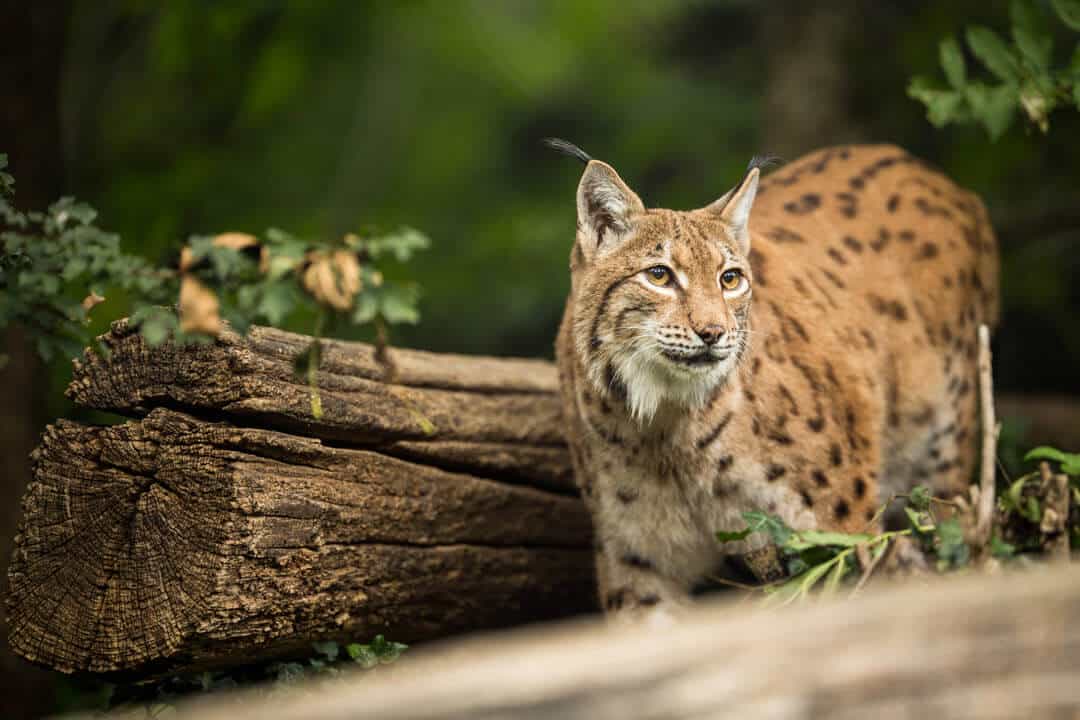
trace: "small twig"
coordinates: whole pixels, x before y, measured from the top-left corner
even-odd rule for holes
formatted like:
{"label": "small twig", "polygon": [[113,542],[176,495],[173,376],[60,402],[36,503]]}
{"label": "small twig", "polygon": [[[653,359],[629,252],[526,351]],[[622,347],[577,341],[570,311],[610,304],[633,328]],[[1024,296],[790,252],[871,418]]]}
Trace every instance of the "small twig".
{"label": "small twig", "polygon": [[389,352],[389,341],[387,324],[381,316],[376,316],[374,322],[376,334],[375,341],[375,360],[383,367],[383,382],[392,382],[396,378],[397,372],[397,366]]}
{"label": "small twig", "polygon": [[862,555],[859,555],[860,564],[862,565],[863,571],[852,592],[850,597],[856,596],[869,580],[878,566],[889,552],[892,545],[891,540],[886,540],[881,551],[874,555],[867,550],[865,545],[856,546],[856,553],[858,554],[861,548],[870,559],[864,565]]}
{"label": "small twig", "polygon": [[901,496],[894,493],[890,497],[876,512],[866,524],[860,532],[866,533],[876,528],[878,522],[893,502]]}
{"label": "small twig", "polygon": [[722,585],[750,592],[755,594],[766,591],[770,588],[781,586],[790,580],[790,576],[757,585],[743,583],[720,576],[711,574],[707,576],[707,579]]}
{"label": "small twig", "polygon": [[995,467],[997,438],[1001,427],[996,423],[993,400],[990,341],[989,328],[984,324],[978,327],[978,367],[982,424],[982,448],[979,501],[977,509],[975,537],[978,551],[985,556],[991,539],[995,501]]}
{"label": "small twig", "polygon": [[870,566],[872,561],[872,557],[865,543],[861,543],[855,546],[855,553],[861,569],[865,572]]}

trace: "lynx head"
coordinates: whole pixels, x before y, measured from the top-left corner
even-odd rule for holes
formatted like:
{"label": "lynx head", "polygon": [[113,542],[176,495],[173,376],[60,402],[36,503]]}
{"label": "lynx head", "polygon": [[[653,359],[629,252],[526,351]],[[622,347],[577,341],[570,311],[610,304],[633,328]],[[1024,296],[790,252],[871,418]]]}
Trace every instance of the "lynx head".
{"label": "lynx head", "polygon": [[548,143],[587,163],[577,191],[577,233],[571,259],[574,346],[591,382],[604,397],[624,403],[630,414],[642,424],[648,423],[662,406],[687,409],[701,406],[731,374],[750,342],[749,313],[753,281],[748,256],[750,249],[749,217],[759,180],[759,164],[754,160],[737,186],[708,206],[693,211],[649,210],[610,165],[592,159],[571,144]]}

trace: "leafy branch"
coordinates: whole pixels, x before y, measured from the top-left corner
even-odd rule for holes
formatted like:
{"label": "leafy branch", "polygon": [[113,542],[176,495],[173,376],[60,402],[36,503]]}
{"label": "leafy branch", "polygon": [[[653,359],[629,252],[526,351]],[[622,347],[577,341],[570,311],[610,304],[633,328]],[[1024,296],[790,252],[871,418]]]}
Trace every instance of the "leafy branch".
{"label": "leafy branch", "polygon": [[[990,82],[969,77],[965,54],[958,41],[952,35],[942,40],[939,47],[939,59],[948,87],[921,76],[911,79],[907,95],[927,105],[927,119],[938,128],[951,124],[981,123],[993,140],[1005,133],[1013,122],[1017,108],[1021,109],[1028,120],[1044,133],[1049,130],[1049,116],[1056,108],[1072,105],[1080,110],[1080,42],[1075,47],[1068,64],[1055,67],[1053,55],[1053,28],[1037,0],[1013,0],[1010,6],[1011,42],[1005,40],[992,29],[981,26],[969,26],[965,32],[967,48],[992,78]],[[1050,0],[1056,16],[1070,30],[1080,31],[1080,0]]]}
{"label": "leafy branch", "polygon": [[[322,415],[317,383],[322,335],[341,325],[375,325],[378,342],[385,346],[387,325],[418,322],[419,289],[415,284],[385,281],[381,266],[387,261],[406,262],[430,243],[423,234],[408,228],[389,233],[355,233],[331,241],[301,239],[280,230],[269,229],[261,239],[241,232],[192,237],[182,248],[176,266],[163,268],[122,250],[119,237],[96,227],[96,213],[89,205],[64,197],[43,212],[20,212],[12,203],[15,180],[6,172],[7,158],[0,154],[0,329],[16,323],[30,330],[37,352],[46,361],[62,356],[75,357],[90,342],[89,313],[114,292],[132,299],[129,319],[149,345],[211,341],[227,324],[242,334],[255,321],[278,327],[291,317],[313,317],[313,342],[295,358],[296,373],[312,386],[312,415]],[[386,359],[385,347],[379,347],[380,358]]]}
{"label": "leafy branch", "polygon": [[[936,556],[938,571],[945,571],[966,565],[971,555],[960,521],[955,516],[939,520],[933,511],[933,505],[955,506],[952,502],[934,498],[925,486],[917,486],[909,495],[893,497],[880,508],[871,525],[897,500],[906,500],[904,511],[910,525],[905,529],[876,533],[850,533],[811,530],[795,531],[779,517],[758,511],[743,512],[746,527],[738,531],[716,533],[721,543],[743,540],[753,533],[764,534],[775,547],[786,578],[763,586],[767,604],[787,604],[808,598],[819,585],[826,595],[834,595],[845,581],[861,574],[857,591],[881,561],[892,545],[901,538],[910,538],[921,546],[923,550]],[[994,556],[1003,557],[1012,554],[1012,549],[995,538],[991,548]]]}

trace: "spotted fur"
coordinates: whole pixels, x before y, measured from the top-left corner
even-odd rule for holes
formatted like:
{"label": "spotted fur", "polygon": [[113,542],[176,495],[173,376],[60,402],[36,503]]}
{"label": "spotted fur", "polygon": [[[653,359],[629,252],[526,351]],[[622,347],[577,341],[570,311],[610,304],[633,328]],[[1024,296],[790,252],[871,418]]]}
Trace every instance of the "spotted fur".
{"label": "spotted fur", "polygon": [[[597,564],[601,603],[610,610],[679,606],[695,585],[724,563],[724,554],[756,551],[764,541],[754,536],[739,544],[718,545],[714,532],[742,528],[741,512],[755,508],[777,514],[794,527],[863,531],[885,497],[925,482],[944,495],[962,491],[975,468],[977,414],[975,342],[978,324],[997,321],[998,275],[996,242],[981,200],[897,147],[857,146],[821,150],[761,179],[754,165],[733,190],[704,208],[685,212],[647,208],[610,166],[579,153],[586,166],[577,192],[578,228],[570,265],[572,285],[556,347],[573,465],[599,537]],[[737,269],[747,284],[734,292],[721,287],[721,272]],[[648,278],[656,266],[670,268],[672,284],[659,287]]]}

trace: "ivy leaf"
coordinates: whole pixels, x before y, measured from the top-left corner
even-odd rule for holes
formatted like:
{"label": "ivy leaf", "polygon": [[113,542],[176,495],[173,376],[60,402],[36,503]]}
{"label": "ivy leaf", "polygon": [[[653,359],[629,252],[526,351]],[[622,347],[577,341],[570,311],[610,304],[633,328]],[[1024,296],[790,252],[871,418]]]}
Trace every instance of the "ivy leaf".
{"label": "ivy leaf", "polygon": [[995,75],[1001,80],[1012,83],[1018,82],[1020,78],[1020,69],[1018,60],[1002,39],[991,29],[981,26],[972,26],[967,29],[966,37],[968,45],[975,56]]}
{"label": "ivy leaf", "polygon": [[966,66],[962,51],[956,39],[950,35],[942,40],[939,46],[940,62],[949,83],[956,90],[962,89],[966,81]]}
{"label": "ivy leaf", "polygon": [[1074,30],[1080,31],[1080,0],[1051,0],[1051,5],[1065,24],[1069,27]]}

